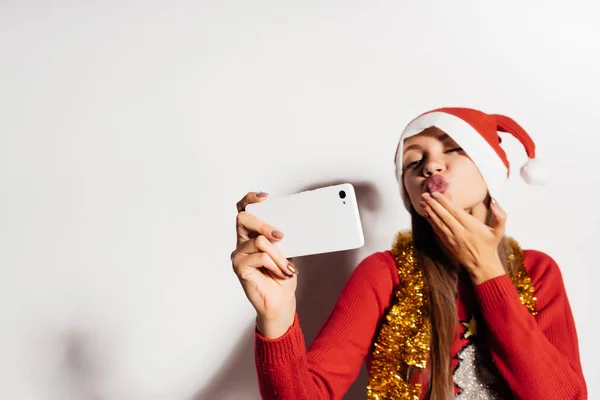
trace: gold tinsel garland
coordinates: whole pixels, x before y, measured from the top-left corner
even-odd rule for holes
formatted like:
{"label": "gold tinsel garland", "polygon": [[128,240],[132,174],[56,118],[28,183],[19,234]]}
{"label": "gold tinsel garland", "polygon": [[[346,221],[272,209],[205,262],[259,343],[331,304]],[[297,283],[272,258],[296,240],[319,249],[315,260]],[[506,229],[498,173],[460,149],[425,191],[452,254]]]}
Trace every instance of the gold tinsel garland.
{"label": "gold tinsel garland", "polygon": [[511,275],[511,279],[519,294],[521,302],[525,305],[532,315],[536,316],[538,313],[535,308],[535,303],[537,299],[535,296],[535,289],[527,272],[524,266],[523,260],[524,256],[522,250],[516,241],[512,238],[508,238],[508,242],[510,246],[509,254],[507,254],[507,262],[513,262],[515,267]]}
{"label": "gold tinsel garland", "polygon": [[[392,305],[386,315],[372,351],[372,359],[367,390],[367,398],[373,400],[396,399],[418,400],[421,392],[421,385],[417,383],[410,383],[408,375],[410,367],[422,370],[426,365],[430,348],[431,330],[430,319],[427,313],[423,273],[418,264],[411,232],[399,232],[391,250],[398,267],[399,284],[395,289]],[[515,264],[511,278],[520,296],[521,301],[533,315],[536,315],[535,306],[534,288],[523,264],[523,253],[515,239],[508,238],[509,248],[506,260]]]}

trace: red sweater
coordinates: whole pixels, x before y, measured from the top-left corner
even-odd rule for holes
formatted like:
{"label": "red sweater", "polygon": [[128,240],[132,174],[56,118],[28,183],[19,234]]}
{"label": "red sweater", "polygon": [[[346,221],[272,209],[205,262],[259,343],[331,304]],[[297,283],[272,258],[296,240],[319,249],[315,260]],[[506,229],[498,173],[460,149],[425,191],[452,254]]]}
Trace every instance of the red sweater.
{"label": "red sweater", "polygon": [[[516,399],[539,400],[555,400],[587,399],[587,389],[580,362],[577,333],[559,267],[549,255],[533,250],[524,250],[524,264],[535,290],[537,316],[533,316],[521,302],[517,291],[508,275],[497,277],[475,287],[466,279],[460,279],[457,307],[460,322],[459,331],[451,350],[456,394],[468,399],[469,384],[475,371],[502,395],[503,390]],[[291,328],[279,339],[267,339],[255,330],[255,359],[262,399],[341,399],[358,375],[362,362],[366,361],[369,369],[371,361],[370,349],[376,338],[376,331],[391,301],[394,288],[398,283],[397,265],[390,251],[375,253],[367,257],[356,267],[343,289],[336,304],[307,351],[297,315]],[[483,368],[474,343],[474,337],[485,337],[485,353],[493,361]],[[482,321],[475,331],[471,318],[478,314]]]}

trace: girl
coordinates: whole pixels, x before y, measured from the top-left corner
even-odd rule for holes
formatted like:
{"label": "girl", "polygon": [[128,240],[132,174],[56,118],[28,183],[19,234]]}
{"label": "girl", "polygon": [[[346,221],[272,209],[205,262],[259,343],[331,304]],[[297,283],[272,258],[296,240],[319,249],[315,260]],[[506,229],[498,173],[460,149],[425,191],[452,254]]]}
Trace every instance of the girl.
{"label": "girl", "polygon": [[409,123],[402,134],[395,155],[396,174],[404,204],[411,215],[412,230],[398,233],[390,250],[374,253],[362,260],[349,278],[335,306],[311,346],[306,350],[295,301],[298,269],[272,245],[285,234],[243,210],[247,204],[265,200],[265,193],[248,193],[237,205],[237,247],[232,254],[233,267],[249,300],[257,311],[255,338],[255,358],[261,395],[265,399],[340,399],[358,375],[362,362],[366,360],[369,373],[368,399],[508,399],[547,400],[587,399],[587,389],[580,362],[577,333],[559,267],[549,255],[536,250],[522,250],[516,241],[504,235],[506,215],[494,199],[509,175],[509,163],[500,143],[499,130],[514,135],[525,147],[530,161],[520,170],[527,183],[542,183],[544,176],[535,159],[535,146],[523,128],[510,118],[465,108],[441,108],[420,115]]}

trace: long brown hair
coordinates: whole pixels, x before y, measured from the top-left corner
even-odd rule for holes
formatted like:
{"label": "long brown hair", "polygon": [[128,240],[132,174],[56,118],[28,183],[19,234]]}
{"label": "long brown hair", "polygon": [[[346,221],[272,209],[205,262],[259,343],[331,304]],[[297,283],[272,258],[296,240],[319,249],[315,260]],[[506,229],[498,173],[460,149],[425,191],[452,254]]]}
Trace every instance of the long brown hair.
{"label": "long brown hair", "polygon": [[[454,398],[453,374],[450,351],[457,332],[458,319],[456,303],[460,265],[443,251],[429,222],[417,213],[411,205],[410,210],[412,221],[412,233],[417,259],[423,267],[425,286],[424,292],[428,301],[428,314],[430,318],[432,331],[427,371],[430,375],[425,378],[429,381],[427,394],[425,398],[429,400],[446,400]],[[508,257],[507,251],[511,248],[505,237],[499,244],[498,252],[505,270],[511,274],[515,267],[507,261]],[[491,226],[493,222],[493,215],[489,207],[489,195],[485,202],[488,210],[486,225]]]}

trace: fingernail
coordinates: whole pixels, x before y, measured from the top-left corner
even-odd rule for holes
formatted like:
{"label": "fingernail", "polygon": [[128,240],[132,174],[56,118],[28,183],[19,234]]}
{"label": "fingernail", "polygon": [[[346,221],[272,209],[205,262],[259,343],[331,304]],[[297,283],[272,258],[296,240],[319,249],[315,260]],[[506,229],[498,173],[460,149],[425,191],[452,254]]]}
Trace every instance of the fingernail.
{"label": "fingernail", "polygon": [[271,231],[271,235],[275,238],[278,239],[282,239],[284,236],[282,232],[278,230],[275,229]]}
{"label": "fingernail", "polygon": [[429,218],[429,214],[426,212],[425,211],[424,216],[425,218]]}
{"label": "fingernail", "polygon": [[497,206],[497,202],[493,197],[491,200],[491,205],[493,206]]}
{"label": "fingernail", "polygon": [[298,272],[296,268],[290,263],[288,263],[287,267],[289,271],[293,273],[293,274],[297,274]]}
{"label": "fingernail", "polygon": [[255,195],[258,197],[267,197],[268,195],[268,193],[262,192],[262,191],[258,193]]}
{"label": "fingernail", "polygon": [[421,201],[420,204],[420,205],[423,209],[427,204],[425,201]]}
{"label": "fingernail", "polygon": [[439,192],[435,191],[433,192],[432,192],[431,196],[435,198],[436,198],[436,199],[441,197],[441,194]]}

